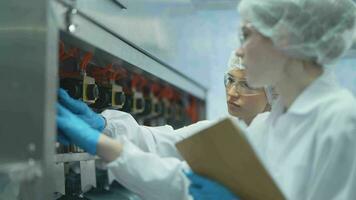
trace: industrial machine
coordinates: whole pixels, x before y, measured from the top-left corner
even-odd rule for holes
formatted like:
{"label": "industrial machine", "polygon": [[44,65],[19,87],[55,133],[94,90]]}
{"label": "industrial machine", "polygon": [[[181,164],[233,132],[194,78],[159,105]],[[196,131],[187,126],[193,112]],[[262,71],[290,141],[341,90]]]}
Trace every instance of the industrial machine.
{"label": "industrial machine", "polygon": [[[193,123],[200,119],[204,102],[198,98],[166,81],[162,80],[158,77],[146,72],[138,67],[133,66],[121,59],[93,47],[84,49],[82,44],[76,39],[66,33],[61,33],[59,45],[59,62],[58,67],[59,77],[59,86],[67,91],[71,97],[82,101],[88,104],[92,109],[98,113],[106,109],[111,109],[118,110],[130,113],[140,124],[155,126],[169,124],[176,128]],[[96,161],[100,162],[97,157],[89,155],[79,148],[73,145],[65,146],[57,143],[55,159],[55,191],[59,199],[87,198],[94,194],[109,194],[115,191],[121,193],[126,190],[118,185],[114,177],[110,177],[107,171],[96,167]],[[127,199],[135,198],[133,194],[127,193]],[[107,58],[100,57],[106,54]]]}
{"label": "industrial machine", "polygon": [[[67,0],[38,0],[19,4],[14,1],[6,0],[1,5],[8,10],[1,14],[2,18],[0,34],[2,53],[2,64],[0,68],[0,88],[5,94],[0,101],[2,114],[0,129],[1,141],[0,150],[0,199],[34,199],[38,200],[59,199],[139,199],[139,197],[124,188],[104,169],[99,167],[100,159],[85,152],[74,145],[64,146],[56,142],[55,108],[57,88],[62,87],[74,98],[85,102],[95,111],[99,113],[106,109],[112,109],[130,113],[141,124],[152,126],[171,124],[175,129],[205,118],[205,105],[206,89],[160,59],[160,55],[152,54],[121,35],[119,30],[112,30],[82,10],[79,1]],[[102,5],[110,5],[119,12],[129,8],[117,1],[102,1]],[[24,12],[29,13],[26,17],[20,17]]]}

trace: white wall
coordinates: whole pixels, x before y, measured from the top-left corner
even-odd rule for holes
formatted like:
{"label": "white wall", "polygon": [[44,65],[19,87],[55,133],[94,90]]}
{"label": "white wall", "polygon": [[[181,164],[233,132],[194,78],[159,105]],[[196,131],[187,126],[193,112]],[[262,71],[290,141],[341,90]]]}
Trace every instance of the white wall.
{"label": "white wall", "polygon": [[[239,19],[235,9],[230,10],[214,11],[207,10],[195,12],[190,16],[181,17],[174,20],[170,19],[169,22],[175,25],[170,32],[177,35],[172,36],[175,40],[176,55],[170,56],[170,64],[193,79],[209,88],[207,99],[207,119],[215,119],[227,115],[226,101],[225,94],[225,89],[223,83],[223,75],[227,68],[227,64],[231,51],[238,47],[238,35]],[[184,65],[181,63],[187,63]]]}

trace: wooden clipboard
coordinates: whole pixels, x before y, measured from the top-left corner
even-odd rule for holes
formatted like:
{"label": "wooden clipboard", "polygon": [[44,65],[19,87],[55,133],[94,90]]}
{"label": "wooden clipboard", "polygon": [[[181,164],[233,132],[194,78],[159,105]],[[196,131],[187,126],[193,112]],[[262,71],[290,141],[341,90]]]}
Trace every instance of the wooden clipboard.
{"label": "wooden clipboard", "polygon": [[176,144],[178,149],[194,172],[217,181],[227,187],[239,197],[244,200],[285,200],[284,196],[258,158],[255,152],[244,134],[230,118],[226,118],[206,129],[201,131],[182,141]]}

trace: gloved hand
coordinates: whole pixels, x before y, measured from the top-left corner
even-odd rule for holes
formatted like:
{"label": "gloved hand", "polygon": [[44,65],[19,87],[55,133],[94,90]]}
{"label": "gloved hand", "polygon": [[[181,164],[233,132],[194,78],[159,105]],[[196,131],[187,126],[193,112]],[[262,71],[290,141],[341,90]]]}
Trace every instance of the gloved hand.
{"label": "gloved hand", "polygon": [[194,199],[195,200],[218,200],[216,199],[223,200],[236,200],[240,199],[238,198],[231,193],[228,189],[218,183],[198,175],[192,172],[190,172],[185,175],[190,179],[191,183],[189,189],[190,196],[191,195]]}
{"label": "gloved hand", "polygon": [[96,154],[97,146],[98,141],[101,133],[94,129],[84,121],[61,105],[57,103],[57,126],[60,132],[58,140],[60,142],[67,141],[76,145],[93,155]]}
{"label": "gloved hand", "polygon": [[102,132],[105,127],[105,119],[100,115],[96,113],[83,102],[78,100],[76,100],[69,96],[69,95],[64,89],[60,88],[58,92],[58,100],[61,105],[65,107],[69,110],[87,123],[93,128],[99,131],[100,132]]}
{"label": "gloved hand", "polygon": [[60,130],[57,136],[57,141],[63,145],[67,146],[71,144],[69,139],[62,133],[61,134]]}

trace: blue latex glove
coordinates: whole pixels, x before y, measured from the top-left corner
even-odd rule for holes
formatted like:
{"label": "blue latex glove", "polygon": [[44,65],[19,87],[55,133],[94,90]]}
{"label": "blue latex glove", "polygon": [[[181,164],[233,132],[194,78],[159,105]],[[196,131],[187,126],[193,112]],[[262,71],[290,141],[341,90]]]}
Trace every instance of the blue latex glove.
{"label": "blue latex glove", "polygon": [[67,146],[70,145],[70,141],[64,134],[59,131],[59,134],[57,136],[57,141],[63,145]]}
{"label": "blue latex glove", "polygon": [[100,132],[102,132],[105,127],[105,122],[104,118],[100,115],[96,113],[83,102],[78,100],[76,100],[69,96],[69,95],[64,89],[60,88],[58,92],[58,100],[62,106],[66,107],[69,110],[87,123],[93,128],[99,131]]}
{"label": "blue latex glove", "polygon": [[218,183],[198,175],[192,172],[190,172],[185,175],[190,179],[191,183],[189,189],[190,196],[191,195],[194,199],[195,200],[236,200],[240,199],[238,198],[231,192],[226,188]]}
{"label": "blue latex glove", "polygon": [[74,144],[78,146],[91,154],[96,154],[98,140],[101,133],[94,129],[84,121],[61,105],[57,103],[57,126],[60,132],[58,140],[60,142],[69,142]]}

